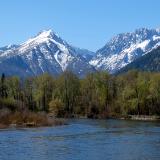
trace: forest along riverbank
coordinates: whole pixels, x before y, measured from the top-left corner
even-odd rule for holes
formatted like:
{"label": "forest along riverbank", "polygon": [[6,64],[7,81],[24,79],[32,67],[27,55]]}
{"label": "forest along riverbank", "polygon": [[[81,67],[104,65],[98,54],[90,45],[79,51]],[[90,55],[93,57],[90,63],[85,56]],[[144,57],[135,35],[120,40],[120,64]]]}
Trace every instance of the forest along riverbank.
{"label": "forest along riverbank", "polygon": [[27,109],[34,112],[41,111],[50,112],[54,112],[57,117],[65,117],[65,115],[79,115],[86,116],[90,118],[98,117],[107,118],[111,115],[115,116],[120,115],[160,115],[160,73],[150,73],[146,72],[130,71],[127,73],[119,75],[110,75],[105,72],[100,72],[87,74],[84,78],[79,78],[71,72],[67,71],[56,77],[46,74],[41,75],[24,79],[23,80],[18,77],[6,77],[2,74],[0,82],[0,109],[7,108],[13,111]]}
{"label": "forest along riverbank", "polygon": [[[85,116],[92,119],[106,119],[110,118],[140,120],[155,120],[159,119],[154,115],[160,116],[160,73],[153,73],[133,71],[119,75],[110,75],[105,72],[88,73],[85,77],[81,78],[78,77],[73,73],[69,71],[65,71],[60,75],[55,77],[49,74],[45,74],[34,77],[29,77],[25,79],[21,79],[20,77],[7,77],[3,73],[0,80],[0,122],[2,127],[11,125],[12,126],[48,126],[61,123],[52,119],[52,121],[48,118],[47,113],[54,113],[55,117],[66,118],[78,118],[75,116]],[[136,116],[138,115],[147,115],[145,116]]]}

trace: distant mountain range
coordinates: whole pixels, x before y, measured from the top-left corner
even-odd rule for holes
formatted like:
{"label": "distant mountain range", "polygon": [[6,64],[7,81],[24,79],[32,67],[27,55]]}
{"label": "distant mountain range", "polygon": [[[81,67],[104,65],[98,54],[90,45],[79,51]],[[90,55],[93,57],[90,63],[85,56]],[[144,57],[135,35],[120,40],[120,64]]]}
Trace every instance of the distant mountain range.
{"label": "distant mountain range", "polygon": [[138,29],[131,33],[127,33],[119,34],[111,39],[107,44],[96,52],[96,56],[90,61],[90,64],[94,66],[96,69],[101,70],[106,70],[110,72],[110,73],[114,73],[116,72],[138,58],[146,54],[150,51],[159,46],[160,46],[160,30],[158,29],[152,29],[140,28],[142,29]]}
{"label": "distant mountain range", "polygon": [[41,32],[36,36],[19,45],[11,45],[4,47],[0,48],[0,74],[4,73],[8,75],[17,75],[22,77],[35,76],[46,72],[54,75],[58,75],[64,71],[69,70],[73,72],[78,76],[82,77],[89,73],[104,70],[102,71],[107,71],[110,73],[123,72],[135,68],[145,70],[159,70],[159,58],[160,34],[160,29],[152,29],[142,28],[135,30],[135,32],[119,34],[111,39],[105,46],[100,49],[95,53],[85,49],[81,49],[73,46],[69,44],[61,38],[51,30],[46,30]]}

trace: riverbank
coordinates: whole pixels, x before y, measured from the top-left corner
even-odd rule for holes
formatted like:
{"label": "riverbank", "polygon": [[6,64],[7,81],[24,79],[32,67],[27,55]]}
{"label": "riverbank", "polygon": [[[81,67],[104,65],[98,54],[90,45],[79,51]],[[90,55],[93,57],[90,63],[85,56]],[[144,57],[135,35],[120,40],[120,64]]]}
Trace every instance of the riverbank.
{"label": "riverbank", "polygon": [[[64,125],[66,124],[66,120],[62,118],[57,118],[51,113],[48,114],[44,112],[33,112],[29,111],[17,112],[10,112],[7,110],[3,110],[3,114],[0,114],[0,129],[11,128],[23,128],[36,127],[55,126]],[[143,121],[160,121],[160,116],[154,116],[156,115],[151,116],[147,115],[129,115],[125,116],[121,115],[109,115],[105,117],[103,116],[97,116],[89,117],[87,116],[73,115],[66,118],[77,119],[119,119],[124,120]]]}
{"label": "riverbank", "polygon": [[64,125],[65,123],[66,122],[62,119],[54,118],[56,117],[52,116],[51,115],[44,112],[36,112],[38,113],[28,111],[20,112],[11,112],[5,111],[7,112],[3,112],[3,116],[1,113],[0,118],[0,129],[11,128],[17,128],[34,127],[38,127],[53,126]]}
{"label": "riverbank", "polygon": [[141,121],[160,121],[160,116],[154,116],[156,115],[151,116],[147,115],[129,115],[128,118],[125,119],[127,119]]}
{"label": "riverbank", "polygon": [[115,119],[128,120],[143,121],[160,121],[160,116],[152,115],[123,115],[115,114],[111,114],[106,116],[103,115],[89,116],[90,117],[86,116],[80,116],[76,115],[75,118],[82,119]]}

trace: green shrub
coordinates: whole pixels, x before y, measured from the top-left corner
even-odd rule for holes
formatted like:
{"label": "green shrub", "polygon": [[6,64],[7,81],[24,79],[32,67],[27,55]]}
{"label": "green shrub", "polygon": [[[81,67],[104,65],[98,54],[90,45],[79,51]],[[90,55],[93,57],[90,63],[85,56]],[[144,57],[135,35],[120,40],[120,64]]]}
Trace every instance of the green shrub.
{"label": "green shrub", "polygon": [[57,117],[61,117],[64,116],[65,112],[64,104],[63,103],[60,99],[57,98],[52,100],[51,101],[49,104],[49,111],[55,113],[53,114]]}

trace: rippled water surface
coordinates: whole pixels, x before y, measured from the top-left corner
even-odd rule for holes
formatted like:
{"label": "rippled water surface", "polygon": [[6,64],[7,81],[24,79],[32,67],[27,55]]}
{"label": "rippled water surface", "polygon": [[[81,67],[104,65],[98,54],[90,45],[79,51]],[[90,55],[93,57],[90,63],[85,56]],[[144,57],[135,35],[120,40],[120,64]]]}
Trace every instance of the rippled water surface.
{"label": "rippled water surface", "polygon": [[137,122],[133,121],[113,120],[73,120],[68,122],[69,125],[48,128],[24,129],[18,129],[0,130],[0,160],[160,160],[160,122]]}

